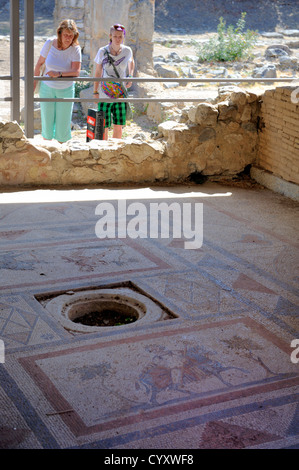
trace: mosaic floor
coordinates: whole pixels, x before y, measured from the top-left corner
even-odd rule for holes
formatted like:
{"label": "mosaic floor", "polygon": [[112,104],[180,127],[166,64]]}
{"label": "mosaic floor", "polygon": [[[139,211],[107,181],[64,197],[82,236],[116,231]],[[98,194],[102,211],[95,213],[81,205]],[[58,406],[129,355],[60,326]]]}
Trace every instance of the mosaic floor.
{"label": "mosaic floor", "polygon": [[[0,194],[0,337],[4,350],[4,359],[0,365],[0,448],[17,449],[94,449],[184,449],[299,448],[299,349],[291,348],[291,342],[299,337],[298,204],[258,186],[250,189],[209,184],[184,188],[120,190],[42,191]],[[127,282],[173,313],[173,318],[163,321],[100,328],[92,333],[69,331],[47,309],[47,299],[66,292],[113,286]],[[186,249],[186,237],[150,238],[97,238],[94,228],[99,218],[95,210],[100,201],[109,201],[115,208],[118,199],[141,203],[148,209],[151,202],[180,203],[203,204],[203,245],[196,249]]]}

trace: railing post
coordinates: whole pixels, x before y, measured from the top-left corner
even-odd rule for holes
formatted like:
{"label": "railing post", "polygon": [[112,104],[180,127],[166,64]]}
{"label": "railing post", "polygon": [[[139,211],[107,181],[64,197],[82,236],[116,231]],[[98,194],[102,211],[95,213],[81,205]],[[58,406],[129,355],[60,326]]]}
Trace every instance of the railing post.
{"label": "railing post", "polygon": [[20,33],[19,28],[19,0],[10,0],[10,74],[12,78],[10,87],[12,100],[11,107],[11,120],[14,121],[20,122],[20,56],[19,37]]}
{"label": "railing post", "polygon": [[32,138],[34,135],[34,65],[34,0],[25,0],[24,4],[25,12],[25,134],[28,138]]}

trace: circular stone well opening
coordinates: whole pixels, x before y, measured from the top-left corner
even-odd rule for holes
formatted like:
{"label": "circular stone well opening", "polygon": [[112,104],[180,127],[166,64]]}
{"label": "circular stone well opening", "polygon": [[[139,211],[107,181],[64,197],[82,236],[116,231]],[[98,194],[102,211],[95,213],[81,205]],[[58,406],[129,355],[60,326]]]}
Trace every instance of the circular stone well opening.
{"label": "circular stone well opening", "polygon": [[98,332],[100,328],[119,327],[123,327],[127,328],[136,323],[140,324],[156,322],[165,319],[165,313],[162,307],[147,296],[126,287],[121,288],[101,289],[89,290],[78,292],[70,291],[54,298],[47,303],[46,309],[55,316],[58,320],[67,330],[84,333]]}
{"label": "circular stone well opening", "polygon": [[120,303],[121,302],[111,301],[96,302],[98,301],[86,302],[82,310],[82,306],[75,305],[69,312],[69,317],[72,321],[83,325],[101,327],[126,325],[137,321],[139,317],[138,311],[131,306]]}

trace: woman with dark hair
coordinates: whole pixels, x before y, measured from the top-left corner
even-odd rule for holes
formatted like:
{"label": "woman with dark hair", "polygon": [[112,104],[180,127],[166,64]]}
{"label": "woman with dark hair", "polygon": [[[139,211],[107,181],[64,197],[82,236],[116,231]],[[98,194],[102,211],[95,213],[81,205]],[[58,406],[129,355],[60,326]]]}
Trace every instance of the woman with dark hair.
{"label": "woman with dark hair", "polygon": [[[117,82],[117,78],[129,78],[133,76],[135,65],[131,48],[124,45],[125,31],[125,26],[116,24],[110,27],[110,41],[108,45],[99,49],[95,58],[96,68],[95,73],[95,77],[112,77],[114,80],[110,82],[94,82],[94,96],[101,98],[121,98],[125,96],[121,83]],[[126,122],[126,102],[99,102],[98,110],[104,112],[105,126],[104,139],[108,140],[108,130],[111,126],[111,114],[113,118],[113,138],[122,138],[122,129]],[[129,80],[124,84],[128,88],[133,84]]]}
{"label": "woman with dark hair", "polygon": [[[57,37],[54,39],[48,39],[42,48],[39,58],[34,71],[35,76],[40,75],[41,66],[45,66],[44,76],[53,78],[64,77],[75,77],[79,76],[81,68],[81,51],[78,40],[79,34],[76,24],[73,20],[69,19],[61,22],[57,30]],[[54,138],[61,143],[65,142],[71,138],[71,121],[73,106],[73,102],[41,102],[42,137],[47,140]],[[74,98],[74,82],[70,81],[56,81],[45,81],[40,83],[40,98]],[[34,89],[35,89],[37,82],[34,82]]]}

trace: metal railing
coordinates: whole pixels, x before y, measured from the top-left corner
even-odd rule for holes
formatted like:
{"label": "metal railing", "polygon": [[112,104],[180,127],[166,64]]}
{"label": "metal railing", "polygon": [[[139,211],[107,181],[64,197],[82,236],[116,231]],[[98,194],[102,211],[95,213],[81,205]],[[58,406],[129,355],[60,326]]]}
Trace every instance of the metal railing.
{"label": "metal railing", "polygon": [[[134,103],[167,102],[202,102],[202,98],[195,97],[189,98],[173,98],[169,97],[163,98],[160,97],[156,98],[135,98],[131,96],[124,98],[113,99],[109,98],[57,98],[47,98],[33,97],[31,94],[31,103],[38,102],[86,102],[90,103],[107,102],[114,102],[118,101]],[[283,82],[289,82],[294,81],[294,78],[232,78],[228,79],[224,78],[199,78],[195,79],[181,78],[139,78],[130,78],[131,83],[140,82],[159,82],[168,83],[166,82],[186,83],[190,82],[195,83],[239,83],[243,82],[251,83],[260,82],[264,83]],[[94,82],[111,81],[111,78],[79,77],[71,77],[55,78],[55,79],[48,77],[33,77],[34,80],[40,81],[69,81]],[[33,137],[34,132],[33,125],[33,112],[32,107],[27,106],[25,109],[25,133],[27,137]],[[127,82],[128,78],[116,79],[120,82]],[[29,101],[27,95],[27,103]]]}
{"label": "metal railing", "polygon": [[[202,98],[173,98],[169,97],[165,98],[136,98],[132,97],[115,99],[107,98],[102,99],[90,98],[69,98],[59,99],[34,97],[34,81],[47,81],[94,82],[111,81],[111,78],[80,77],[63,77],[57,78],[34,76],[34,0],[24,0],[25,16],[25,75],[24,79],[25,83],[25,135],[32,138],[34,134],[34,102],[87,102],[91,103],[120,101],[134,103],[167,102],[197,102],[202,101]],[[11,74],[8,76],[0,76],[0,80],[11,80],[11,97],[0,98],[0,101],[11,101],[11,119],[20,122],[20,81],[19,48],[19,0],[10,0],[10,70]],[[189,82],[196,83],[260,83],[293,82],[296,77],[275,78],[224,78],[220,77],[216,78],[143,78],[135,77],[130,79],[133,83],[138,82],[156,82],[185,84]],[[123,82],[128,82],[127,78],[120,78],[116,81]]]}

